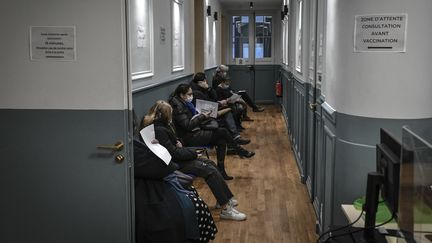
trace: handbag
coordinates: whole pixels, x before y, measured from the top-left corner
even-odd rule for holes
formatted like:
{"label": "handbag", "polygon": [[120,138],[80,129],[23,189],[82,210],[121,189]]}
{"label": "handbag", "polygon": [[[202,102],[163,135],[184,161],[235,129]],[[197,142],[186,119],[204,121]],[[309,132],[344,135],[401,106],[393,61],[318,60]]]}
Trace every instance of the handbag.
{"label": "handbag", "polygon": [[200,124],[200,128],[203,130],[215,130],[219,128],[219,125],[216,119],[209,117],[211,118],[209,118],[205,120]]}

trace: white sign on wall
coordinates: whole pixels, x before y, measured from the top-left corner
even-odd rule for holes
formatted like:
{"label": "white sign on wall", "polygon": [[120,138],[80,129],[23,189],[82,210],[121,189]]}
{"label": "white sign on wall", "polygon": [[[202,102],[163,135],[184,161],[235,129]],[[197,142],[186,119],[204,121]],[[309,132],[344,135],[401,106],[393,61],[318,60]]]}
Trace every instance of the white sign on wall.
{"label": "white sign on wall", "polygon": [[379,15],[359,15],[355,16],[354,41],[354,52],[369,52],[373,51],[390,52],[406,52],[406,40],[407,14],[381,14]]}
{"label": "white sign on wall", "polygon": [[76,41],[75,26],[58,27],[48,26],[30,26],[30,56],[31,60],[44,60],[67,61],[72,61],[76,60]]}

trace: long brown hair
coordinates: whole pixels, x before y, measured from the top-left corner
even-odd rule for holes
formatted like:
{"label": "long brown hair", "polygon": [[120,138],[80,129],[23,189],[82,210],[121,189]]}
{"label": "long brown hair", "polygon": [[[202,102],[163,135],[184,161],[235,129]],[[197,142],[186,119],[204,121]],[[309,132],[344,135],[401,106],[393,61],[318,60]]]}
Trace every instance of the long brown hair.
{"label": "long brown hair", "polygon": [[143,119],[141,126],[141,128],[143,128],[151,124],[157,119],[159,119],[170,124],[172,120],[172,108],[170,104],[165,101],[161,100],[158,100],[150,109],[146,116]]}

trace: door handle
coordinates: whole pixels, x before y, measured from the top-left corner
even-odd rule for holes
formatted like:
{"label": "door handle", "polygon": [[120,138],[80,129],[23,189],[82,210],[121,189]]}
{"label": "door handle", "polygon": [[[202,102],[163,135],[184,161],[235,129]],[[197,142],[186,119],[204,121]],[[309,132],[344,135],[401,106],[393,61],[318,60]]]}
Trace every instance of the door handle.
{"label": "door handle", "polygon": [[112,145],[101,145],[95,146],[99,149],[105,149],[115,151],[121,151],[124,147],[124,143],[121,141],[117,142],[116,144]]}
{"label": "door handle", "polygon": [[309,108],[310,110],[315,111],[316,107],[318,104],[317,103],[313,103],[309,102]]}

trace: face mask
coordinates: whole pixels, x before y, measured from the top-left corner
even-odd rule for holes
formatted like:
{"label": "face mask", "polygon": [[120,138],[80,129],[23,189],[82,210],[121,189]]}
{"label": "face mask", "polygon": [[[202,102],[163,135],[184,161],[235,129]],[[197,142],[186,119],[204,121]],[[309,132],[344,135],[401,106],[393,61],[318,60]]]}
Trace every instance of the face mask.
{"label": "face mask", "polygon": [[193,100],[193,95],[189,96],[187,96],[186,101],[187,102],[191,103]]}

